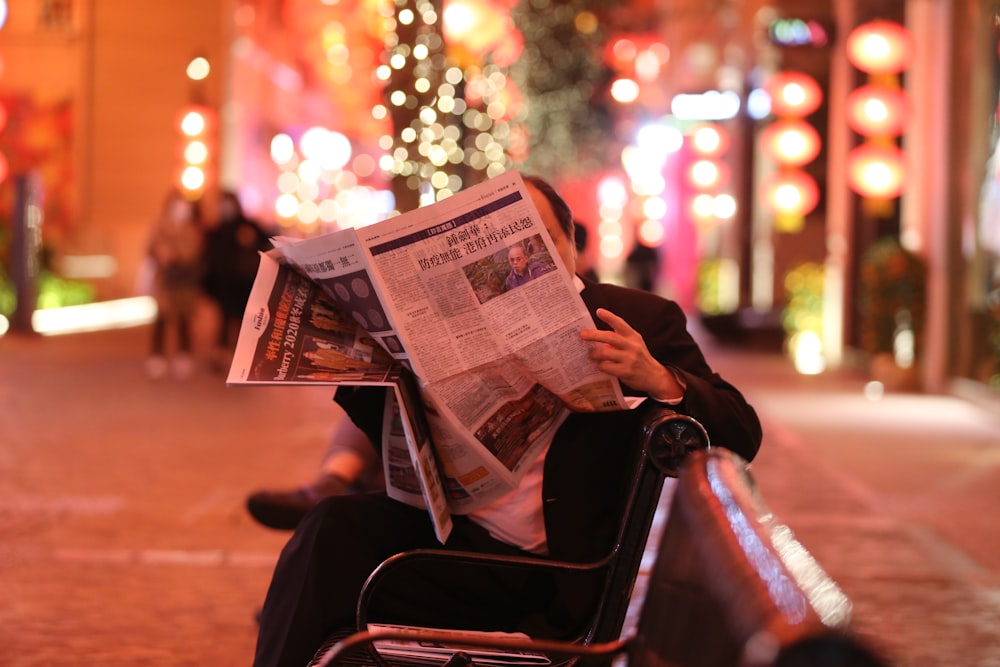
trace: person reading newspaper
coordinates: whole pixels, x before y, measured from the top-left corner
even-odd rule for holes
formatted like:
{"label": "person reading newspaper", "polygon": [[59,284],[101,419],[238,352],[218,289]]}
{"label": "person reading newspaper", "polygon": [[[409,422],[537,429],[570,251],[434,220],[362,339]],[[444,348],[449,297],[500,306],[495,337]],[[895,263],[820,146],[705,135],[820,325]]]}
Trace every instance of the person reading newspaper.
{"label": "person reading newspaper", "polygon": [[[353,624],[358,594],[369,573],[385,558],[407,549],[441,546],[427,511],[392,499],[380,492],[327,497],[306,514],[280,554],[262,608],[254,665],[259,666],[302,667],[335,629]],[[557,559],[586,561],[604,556],[612,541],[625,482],[626,450],[637,441],[622,436],[635,422],[634,409],[608,412],[573,412],[564,420],[513,490],[471,513],[457,515],[443,548],[491,553],[547,555]],[[749,461],[756,455],[762,439],[760,421],[739,390],[712,370],[686,326],[686,318],[678,304],[651,293],[584,280],[574,275],[573,279],[597,326],[578,334],[600,370],[620,380],[624,394],[662,402],[701,421],[715,445],[729,448]],[[406,583],[381,596],[372,611],[381,622],[449,628],[521,631],[538,636],[559,637],[575,625],[594,592],[585,582],[564,583],[541,573],[465,571],[452,567],[445,571],[413,568]],[[546,181],[526,175],[523,183],[567,271],[575,272],[573,216],[567,204]],[[338,386],[334,399],[372,443],[381,443],[384,386]]]}

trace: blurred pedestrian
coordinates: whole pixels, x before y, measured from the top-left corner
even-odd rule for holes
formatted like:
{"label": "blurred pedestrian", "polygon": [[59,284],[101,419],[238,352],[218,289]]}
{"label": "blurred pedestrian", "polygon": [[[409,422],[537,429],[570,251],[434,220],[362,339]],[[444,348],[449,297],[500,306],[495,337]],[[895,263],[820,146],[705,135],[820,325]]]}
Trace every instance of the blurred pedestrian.
{"label": "blurred pedestrian", "polygon": [[637,240],[632,250],[626,258],[626,286],[649,292],[656,292],[657,280],[660,269],[660,257],[657,250]]}
{"label": "blurred pedestrian", "polygon": [[170,369],[177,378],[187,378],[194,369],[192,350],[192,324],[201,289],[203,270],[202,258],[204,239],[199,206],[175,189],[166,196],[161,212],[153,225],[147,249],[151,278],[150,291],[156,302],[157,313],[153,323],[150,355],[146,362],[146,373],[153,379],[161,379]]}
{"label": "blurred pedestrian", "polygon": [[256,220],[247,217],[236,192],[224,191],[219,194],[218,211],[218,224],[207,233],[204,256],[206,267],[204,283],[205,292],[217,306],[220,317],[214,360],[221,369],[228,365],[228,357],[234,347],[246,305],[259,266],[259,252],[270,248],[269,235]]}

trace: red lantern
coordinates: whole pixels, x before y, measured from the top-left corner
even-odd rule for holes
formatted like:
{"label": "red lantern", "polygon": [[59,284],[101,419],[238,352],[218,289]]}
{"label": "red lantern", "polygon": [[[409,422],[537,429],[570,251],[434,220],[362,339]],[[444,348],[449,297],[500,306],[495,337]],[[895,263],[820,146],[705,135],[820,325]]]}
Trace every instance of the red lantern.
{"label": "red lantern", "polygon": [[784,71],[773,74],[765,83],[764,88],[771,100],[771,110],[777,115],[783,117],[804,117],[814,112],[822,102],[822,90],[814,78],[804,73],[795,71]]}
{"label": "red lantern", "polygon": [[904,152],[895,146],[881,146],[867,143],[853,149],[847,156],[848,183],[852,190],[864,197],[872,199],[889,199],[897,197],[901,194],[905,183],[906,173]]}
{"label": "red lantern", "polygon": [[912,34],[903,26],[894,22],[883,20],[875,20],[856,27],[848,36],[846,44],[847,59],[856,67],[869,74],[893,74],[901,72],[909,66],[914,48]]}
{"label": "red lantern", "polygon": [[729,149],[730,139],[728,132],[721,126],[714,123],[703,123],[688,129],[688,134],[691,140],[691,147],[694,154],[704,157],[717,157],[722,155]]}
{"label": "red lantern", "polygon": [[768,126],[761,134],[760,141],[761,149],[776,163],[783,166],[800,167],[813,161],[820,152],[821,140],[817,131],[807,122],[797,119],[783,119],[775,122]]}
{"label": "red lantern", "polygon": [[701,191],[715,191],[724,187],[729,183],[729,172],[727,166],[719,160],[710,158],[701,158],[694,161],[688,169],[688,178],[692,186]]}
{"label": "red lantern", "polygon": [[865,137],[886,136],[897,136],[903,131],[909,115],[909,99],[906,93],[898,88],[888,86],[869,84],[860,87],[851,92],[847,99],[847,122],[852,129]]}
{"label": "red lantern", "polygon": [[775,172],[764,178],[759,187],[759,195],[762,203],[771,213],[781,219],[800,219],[815,209],[819,200],[819,188],[814,178],[805,172],[796,169]]}
{"label": "red lantern", "polygon": [[[442,32],[449,46],[463,49],[478,58],[491,51],[502,51],[507,42],[507,48],[511,47],[513,27],[506,8],[497,7],[488,0],[447,0],[443,3],[442,14]],[[514,59],[520,54],[521,46],[514,44]]]}

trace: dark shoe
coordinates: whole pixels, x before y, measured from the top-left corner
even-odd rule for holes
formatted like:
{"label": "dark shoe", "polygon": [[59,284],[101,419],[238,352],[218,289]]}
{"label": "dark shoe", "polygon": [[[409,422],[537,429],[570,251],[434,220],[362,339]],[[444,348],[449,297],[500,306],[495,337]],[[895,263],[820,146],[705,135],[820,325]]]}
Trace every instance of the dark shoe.
{"label": "dark shoe", "polygon": [[327,475],[311,485],[288,491],[258,491],[247,497],[246,506],[251,516],[262,525],[279,530],[293,530],[309,510],[325,497],[349,493],[349,485],[342,480],[331,475]]}

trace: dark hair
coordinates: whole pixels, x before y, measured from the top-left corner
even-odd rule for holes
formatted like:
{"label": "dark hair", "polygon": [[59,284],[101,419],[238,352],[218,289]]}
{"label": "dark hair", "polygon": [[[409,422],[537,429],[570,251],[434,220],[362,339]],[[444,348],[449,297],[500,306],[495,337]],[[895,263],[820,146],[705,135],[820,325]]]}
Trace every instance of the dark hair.
{"label": "dark hair", "polygon": [[586,226],[577,220],[574,220],[574,240],[577,252],[579,253],[583,253],[587,247],[588,243],[588,231]]}
{"label": "dark hair", "polygon": [[551,206],[553,210],[561,228],[566,235],[567,239],[571,241],[574,239],[574,217],[568,205],[556,191],[553,186],[543,179],[537,176],[531,175],[523,175],[522,177],[525,183],[531,185],[544,195]]}

